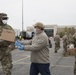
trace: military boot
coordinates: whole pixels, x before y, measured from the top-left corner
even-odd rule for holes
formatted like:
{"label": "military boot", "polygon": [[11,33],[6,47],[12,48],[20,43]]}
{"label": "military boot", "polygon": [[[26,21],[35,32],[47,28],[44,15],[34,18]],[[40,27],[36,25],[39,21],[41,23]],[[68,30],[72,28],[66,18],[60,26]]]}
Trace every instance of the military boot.
{"label": "military boot", "polygon": [[57,51],[56,49],[54,53],[57,53]]}

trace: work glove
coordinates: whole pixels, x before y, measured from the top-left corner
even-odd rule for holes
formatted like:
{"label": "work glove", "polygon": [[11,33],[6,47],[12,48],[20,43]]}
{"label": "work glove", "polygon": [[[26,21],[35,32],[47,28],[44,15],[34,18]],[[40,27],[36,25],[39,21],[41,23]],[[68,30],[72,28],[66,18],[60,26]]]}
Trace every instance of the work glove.
{"label": "work glove", "polygon": [[18,49],[22,51],[23,49],[24,51],[24,45],[20,45],[19,47],[18,45]]}
{"label": "work glove", "polygon": [[20,41],[16,41],[15,44],[15,48],[18,48],[20,45],[21,47],[21,45]]}

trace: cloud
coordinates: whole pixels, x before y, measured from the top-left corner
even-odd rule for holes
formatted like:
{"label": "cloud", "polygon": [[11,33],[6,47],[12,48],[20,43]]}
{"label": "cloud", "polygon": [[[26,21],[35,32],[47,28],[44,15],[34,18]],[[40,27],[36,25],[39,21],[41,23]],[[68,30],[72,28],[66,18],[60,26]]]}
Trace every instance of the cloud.
{"label": "cloud", "polygon": [[[76,18],[76,1],[74,0],[23,0],[23,18],[24,24],[24,28],[25,30],[27,26],[32,26],[35,22],[40,21],[44,23],[45,24],[56,24],[60,25],[65,24],[75,24],[76,26],[76,20],[75,22]],[[8,14],[9,18],[8,22],[13,28],[17,28],[21,30],[22,28],[22,0],[1,0],[0,3],[0,12],[6,12]]]}

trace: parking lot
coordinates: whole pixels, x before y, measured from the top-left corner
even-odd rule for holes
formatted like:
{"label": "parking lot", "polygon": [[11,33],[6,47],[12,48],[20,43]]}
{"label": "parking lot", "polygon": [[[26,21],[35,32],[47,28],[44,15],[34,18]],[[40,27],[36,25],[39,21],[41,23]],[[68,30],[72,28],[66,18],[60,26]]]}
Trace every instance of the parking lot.
{"label": "parking lot", "polygon": [[[63,57],[63,53],[62,40],[61,43],[61,47],[58,51],[58,53],[54,53],[54,42],[52,39],[52,48],[50,48],[50,67],[51,75],[73,75],[74,64],[75,58],[74,60],[74,56]],[[16,49],[13,51],[12,50],[12,54],[13,64],[12,75],[29,75],[30,67],[30,62],[31,64],[30,59],[30,52],[26,51],[20,51]],[[0,75],[3,75],[2,69],[0,65]]]}

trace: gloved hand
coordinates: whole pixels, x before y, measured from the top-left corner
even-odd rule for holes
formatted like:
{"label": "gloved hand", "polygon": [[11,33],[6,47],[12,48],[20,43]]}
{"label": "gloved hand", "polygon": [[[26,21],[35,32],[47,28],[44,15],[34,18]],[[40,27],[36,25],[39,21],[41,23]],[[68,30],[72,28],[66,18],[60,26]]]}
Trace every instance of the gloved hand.
{"label": "gloved hand", "polygon": [[20,41],[16,41],[15,43],[15,47],[18,48],[20,45],[21,47],[21,45]]}
{"label": "gloved hand", "polygon": [[19,46],[18,47],[19,50],[24,50],[24,45],[21,45]]}

